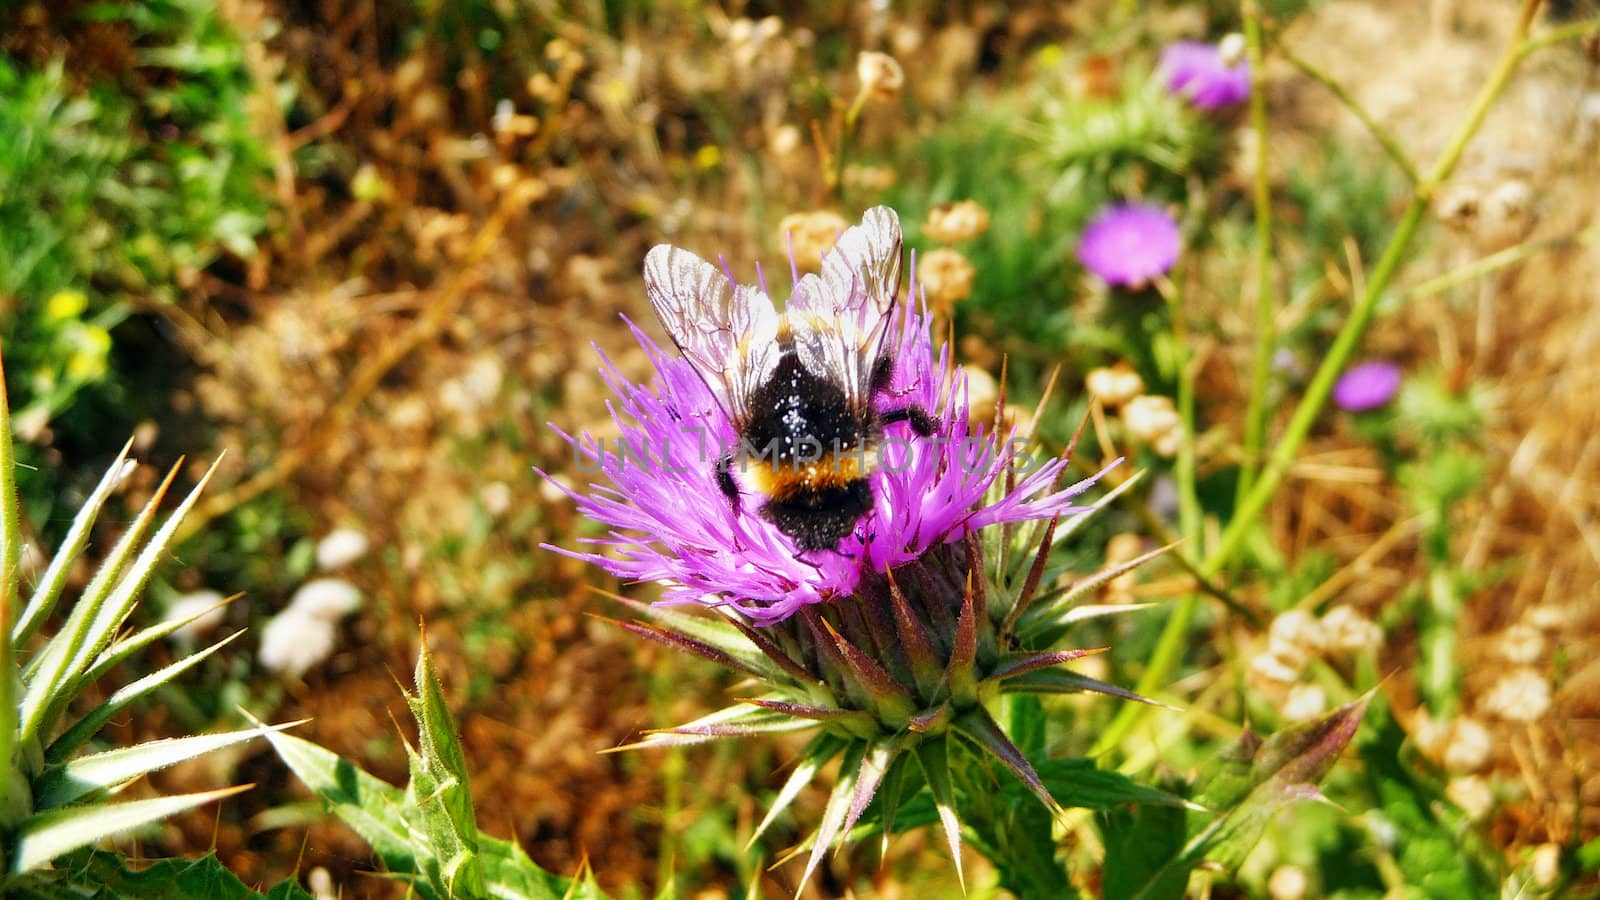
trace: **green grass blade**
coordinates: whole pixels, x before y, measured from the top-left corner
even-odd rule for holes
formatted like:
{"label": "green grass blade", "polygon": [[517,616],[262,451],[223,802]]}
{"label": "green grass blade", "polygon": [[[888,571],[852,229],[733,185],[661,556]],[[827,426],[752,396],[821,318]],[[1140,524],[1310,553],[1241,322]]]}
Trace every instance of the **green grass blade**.
{"label": "green grass blade", "polygon": [[248,790],[252,784],[216,790],[109,805],[84,805],[40,813],[23,820],[18,827],[11,860],[11,872],[20,873],[39,868],[61,856],[110,836],[149,824],[192,808]]}
{"label": "green grass blade", "polygon": [[82,757],[63,764],[49,766],[34,783],[35,808],[42,811],[58,808],[90,795],[104,792],[151,772],[254,738],[301,724],[308,720],[290,723],[174,739],[157,740]]}

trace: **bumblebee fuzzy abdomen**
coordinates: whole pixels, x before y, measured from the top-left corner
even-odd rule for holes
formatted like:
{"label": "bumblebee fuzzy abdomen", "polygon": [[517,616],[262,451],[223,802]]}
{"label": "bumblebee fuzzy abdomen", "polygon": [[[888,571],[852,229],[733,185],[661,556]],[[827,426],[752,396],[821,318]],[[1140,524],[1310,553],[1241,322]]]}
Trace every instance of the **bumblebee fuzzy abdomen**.
{"label": "bumblebee fuzzy abdomen", "polygon": [[801,551],[834,549],[841,540],[852,532],[861,518],[872,509],[874,501],[869,479],[863,476],[850,480],[840,478],[810,479],[800,477],[789,480],[780,475],[777,479],[778,492],[770,496],[759,510],[761,516],[791,538]]}
{"label": "bumblebee fuzzy abdomen", "polygon": [[873,447],[863,447],[859,450],[824,454],[813,462],[795,463],[766,459],[749,461],[743,467],[746,482],[753,490],[772,501],[805,503],[807,497],[818,497],[846,489],[857,483],[865,484],[875,468]]}

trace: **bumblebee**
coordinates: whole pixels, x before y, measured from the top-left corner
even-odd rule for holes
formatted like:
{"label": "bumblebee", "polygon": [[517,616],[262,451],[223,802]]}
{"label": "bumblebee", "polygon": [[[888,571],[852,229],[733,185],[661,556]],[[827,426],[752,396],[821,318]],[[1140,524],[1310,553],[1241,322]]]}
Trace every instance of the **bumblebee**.
{"label": "bumblebee", "polygon": [[904,421],[918,436],[932,435],[936,425],[925,411],[914,405],[879,413],[873,400],[888,389],[895,361],[883,348],[900,281],[902,240],[897,213],[882,205],[866,212],[860,225],[847,229],[823,258],[821,272],[800,278],[782,315],[761,287],[735,284],[728,274],[688,251],[663,244],[650,249],[643,268],[648,297],[663,326],[728,415],[740,439],[739,449],[722,452],[715,469],[716,482],[738,514],[745,488],[763,498],[757,512],[804,551],[833,550],[875,504],[870,484],[885,426]]}

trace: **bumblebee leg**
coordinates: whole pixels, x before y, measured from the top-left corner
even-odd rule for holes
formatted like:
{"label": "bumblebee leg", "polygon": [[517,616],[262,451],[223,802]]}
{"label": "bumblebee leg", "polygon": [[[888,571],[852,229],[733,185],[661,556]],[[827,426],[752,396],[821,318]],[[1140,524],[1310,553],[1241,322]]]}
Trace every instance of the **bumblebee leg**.
{"label": "bumblebee leg", "polygon": [[715,476],[717,485],[721,491],[729,500],[736,515],[740,510],[740,493],[739,488],[731,473],[734,457],[730,452],[725,454],[719,459],[715,472]]}
{"label": "bumblebee leg", "polygon": [[881,393],[889,388],[893,374],[893,360],[889,355],[885,354],[879,356],[873,367],[870,383],[870,392],[874,394]]}
{"label": "bumblebee leg", "polygon": [[888,411],[881,416],[882,423],[886,425],[901,421],[908,422],[915,433],[920,436],[925,437],[931,436],[936,429],[936,421],[918,406],[910,406],[899,409]]}

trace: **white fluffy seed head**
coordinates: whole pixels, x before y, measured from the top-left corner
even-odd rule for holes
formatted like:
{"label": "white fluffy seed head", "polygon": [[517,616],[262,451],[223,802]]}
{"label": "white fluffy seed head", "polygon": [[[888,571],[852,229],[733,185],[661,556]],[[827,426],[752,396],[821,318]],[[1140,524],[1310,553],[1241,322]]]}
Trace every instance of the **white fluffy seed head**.
{"label": "white fluffy seed head", "polygon": [[298,678],[330,657],[335,649],[337,638],[337,621],[307,614],[291,606],[268,622],[263,629],[258,659],[263,667],[291,678]]}
{"label": "white fluffy seed head", "polygon": [[1480,700],[1480,707],[1484,712],[1509,721],[1532,722],[1542,718],[1552,705],[1552,696],[1549,681],[1533,669],[1524,667],[1510,671],[1501,677]]}
{"label": "white fluffy seed head", "polygon": [[1338,606],[1331,609],[1321,619],[1323,636],[1328,650],[1344,653],[1357,653],[1381,647],[1383,635],[1381,627],[1350,606]]}
{"label": "white fluffy seed head", "polygon": [[343,568],[353,563],[365,555],[369,547],[369,541],[365,534],[352,528],[340,528],[331,532],[318,543],[316,550],[317,566],[324,571],[332,571]]}
{"label": "white fluffy seed head", "polygon": [[361,604],[360,591],[345,580],[334,578],[322,578],[307,582],[296,591],[286,612],[293,611],[301,615],[334,622],[359,608]]}
{"label": "white fluffy seed head", "polygon": [[200,590],[180,596],[167,609],[163,621],[172,622],[197,617],[171,633],[170,638],[183,642],[195,642],[222,622],[227,608],[220,605],[224,599],[223,594],[210,590]]}
{"label": "white fluffy seed head", "polygon": [[1328,707],[1328,702],[1325,690],[1319,684],[1297,684],[1290,688],[1288,695],[1282,707],[1282,711],[1285,721],[1293,723],[1306,722],[1313,720],[1325,713]]}
{"label": "white fluffy seed head", "polygon": [[1453,724],[1449,738],[1442,755],[1442,763],[1448,771],[1458,774],[1469,774],[1479,770],[1488,762],[1492,747],[1492,740],[1489,730],[1478,720],[1468,717],[1462,717]]}

